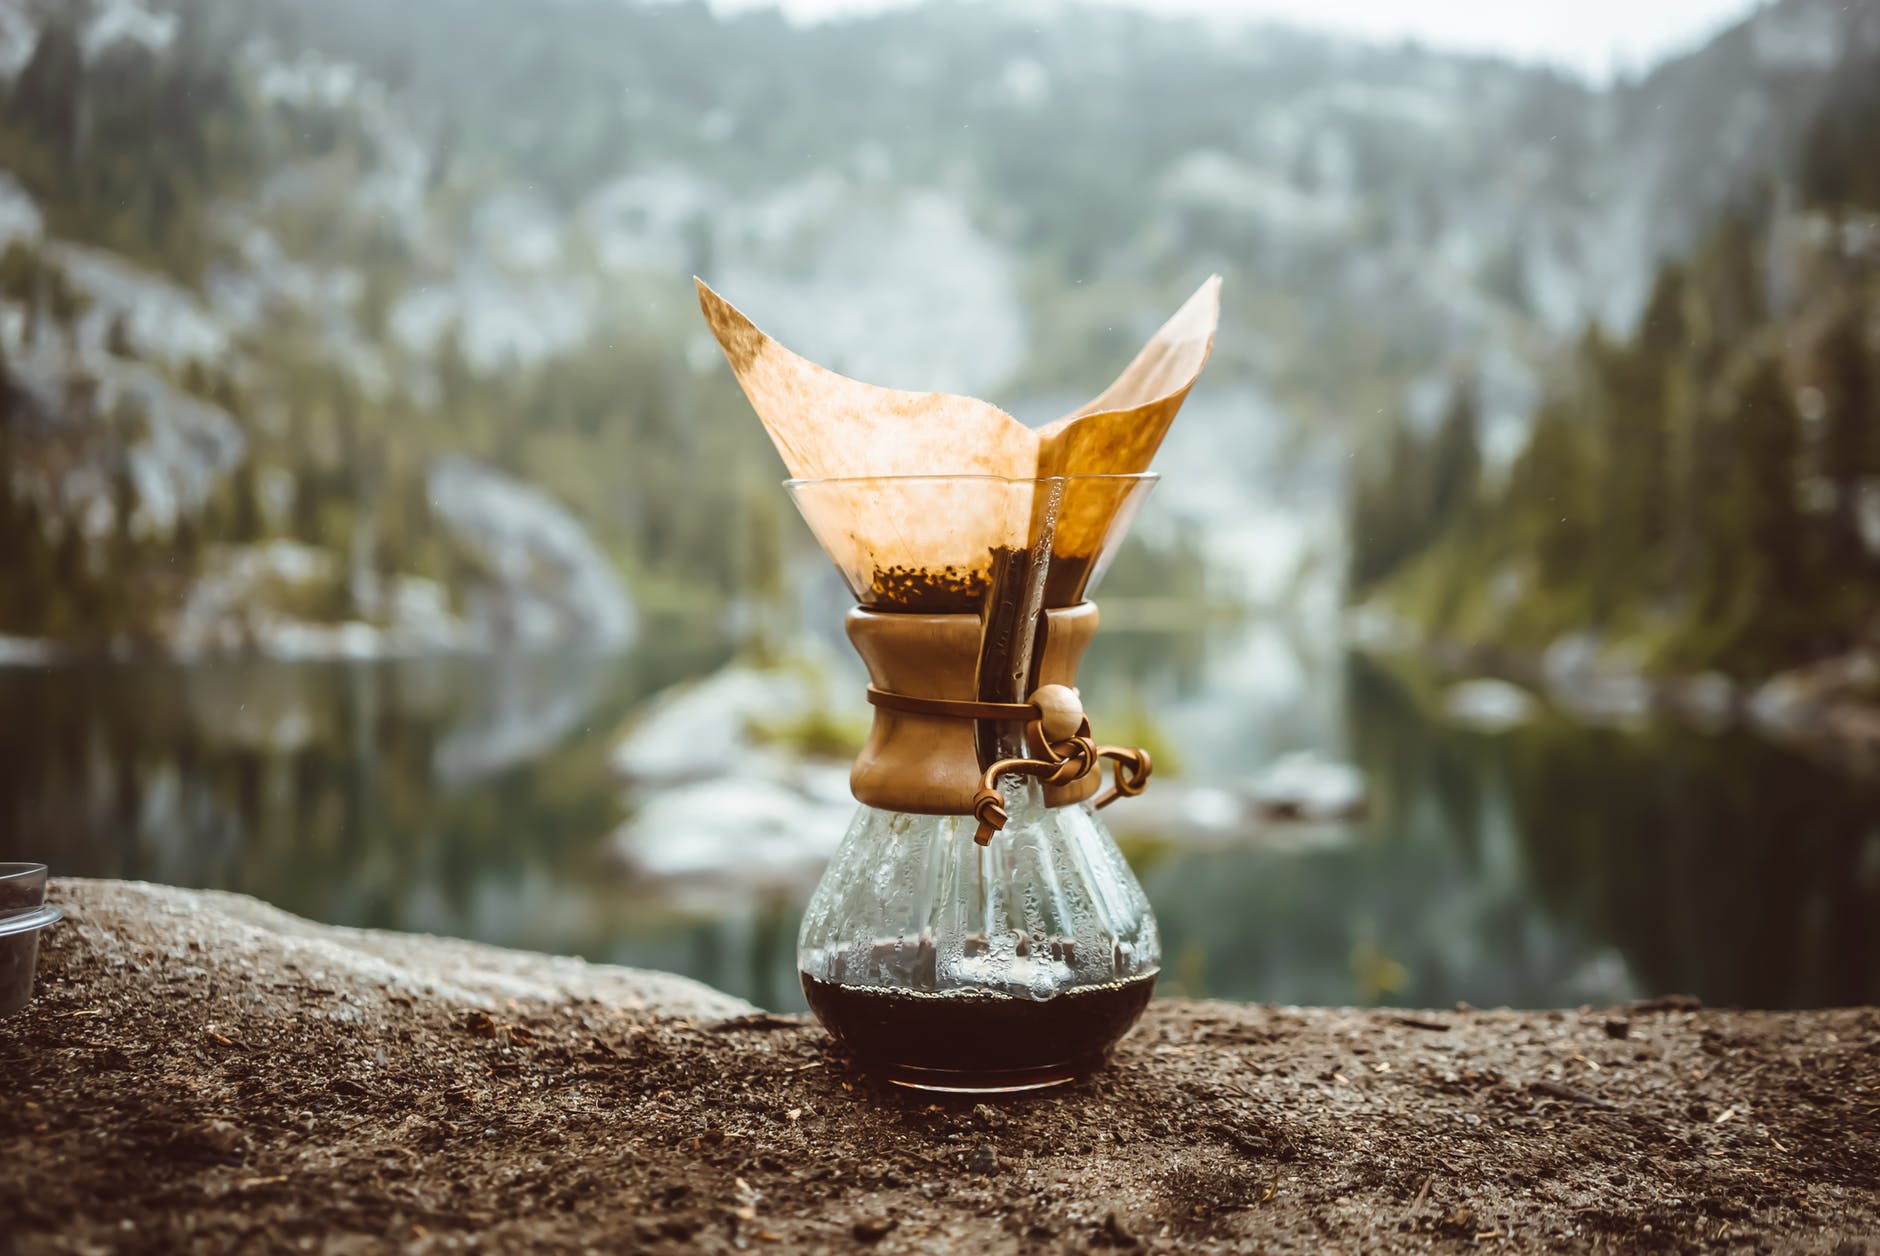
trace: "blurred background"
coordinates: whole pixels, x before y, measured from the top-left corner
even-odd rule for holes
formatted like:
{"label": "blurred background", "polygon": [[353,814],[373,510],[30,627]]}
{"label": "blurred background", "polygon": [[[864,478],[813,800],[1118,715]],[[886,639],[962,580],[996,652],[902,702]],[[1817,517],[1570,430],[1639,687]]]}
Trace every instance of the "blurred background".
{"label": "blurred background", "polygon": [[689,0],[0,0],[0,854],[79,874],[238,889],[323,921],[433,931],[685,972],[774,1008],[799,1008],[793,938],[801,906],[847,821],[846,766],[868,714],[839,623],[847,598],[778,486],[783,469],[700,322],[688,276],[701,274],[797,351],[871,383],[973,392],[1042,422],[1093,396],[1203,276],[1227,276],[1216,355],[1156,463],[1166,479],[1101,591],[1105,626],[1081,679],[1105,739],[1151,746],[1160,770],[1149,793],[1108,812],[1163,921],[1166,992],[1291,1002],[1564,1005],[1675,992],[1761,1007],[1880,1002],[1880,5],[1868,0],[1340,4],[699,3]]}

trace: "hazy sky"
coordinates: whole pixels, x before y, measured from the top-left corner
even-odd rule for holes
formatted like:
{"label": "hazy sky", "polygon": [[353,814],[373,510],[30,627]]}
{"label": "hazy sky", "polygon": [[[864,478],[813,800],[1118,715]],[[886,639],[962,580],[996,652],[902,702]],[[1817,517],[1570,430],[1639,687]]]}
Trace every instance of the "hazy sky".
{"label": "hazy sky", "polygon": [[[1411,36],[1427,44],[1559,63],[1603,79],[1616,66],[1641,67],[1694,44],[1756,7],[1756,0],[1104,0],[1111,3],[1153,12],[1273,19],[1390,40]],[[802,21],[918,4],[923,0],[711,0],[721,10],[778,7]],[[1008,0],[979,0],[1000,5]]]}

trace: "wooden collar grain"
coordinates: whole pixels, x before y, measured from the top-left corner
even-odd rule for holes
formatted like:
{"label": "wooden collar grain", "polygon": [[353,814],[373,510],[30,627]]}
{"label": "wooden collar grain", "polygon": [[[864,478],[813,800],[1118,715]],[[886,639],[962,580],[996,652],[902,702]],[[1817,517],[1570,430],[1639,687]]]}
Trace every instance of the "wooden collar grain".
{"label": "wooden collar grain", "polygon": [[[974,699],[981,629],[977,616],[850,611],[847,632],[870,672],[867,699],[876,712],[870,734],[852,769],[851,788],[858,801],[881,809],[916,813],[974,815],[980,820],[976,838],[983,844],[1008,821],[1000,778],[1027,775],[1041,783],[1046,806],[1057,807],[1092,799],[1101,790],[1101,760],[1110,759],[1115,767],[1112,787],[1095,800],[1097,806],[1141,792],[1152,768],[1146,750],[1097,745],[1074,688],[1076,667],[1097,626],[1097,607],[1086,603],[1046,611],[1030,702],[984,702]],[[982,762],[973,734],[981,720],[1024,726],[1029,754]]]}

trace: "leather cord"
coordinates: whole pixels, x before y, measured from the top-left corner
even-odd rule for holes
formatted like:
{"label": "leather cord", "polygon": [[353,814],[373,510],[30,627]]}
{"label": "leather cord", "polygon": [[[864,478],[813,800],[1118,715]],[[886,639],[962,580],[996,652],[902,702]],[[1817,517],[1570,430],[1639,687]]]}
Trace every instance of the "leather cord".
{"label": "leather cord", "polygon": [[979,720],[1030,721],[1040,718],[1042,712],[1034,703],[999,703],[920,697],[881,690],[871,685],[867,691],[867,702],[877,707],[909,714]]}

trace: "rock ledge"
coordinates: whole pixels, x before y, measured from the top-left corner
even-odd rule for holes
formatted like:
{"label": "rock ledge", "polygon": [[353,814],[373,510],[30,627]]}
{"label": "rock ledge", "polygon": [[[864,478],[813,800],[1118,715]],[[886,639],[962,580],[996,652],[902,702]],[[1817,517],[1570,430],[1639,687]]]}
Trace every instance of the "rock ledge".
{"label": "rock ledge", "polygon": [[69,919],[45,935],[38,998],[0,1026],[0,1230],[16,1252],[147,1250],[871,1250],[884,1252],[1428,1250],[1432,1248],[1880,1251],[1880,1010],[1756,1013],[1697,1010],[1678,999],[1604,1011],[1415,1013],[1158,1002],[1106,1071],[1058,1093],[1008,1104],[930,1103],[853,1074],[805,1018],[768,1016],[686,979],[426,938],[317,926],[240,897],[123,883],[64,881],[54,890]]}

